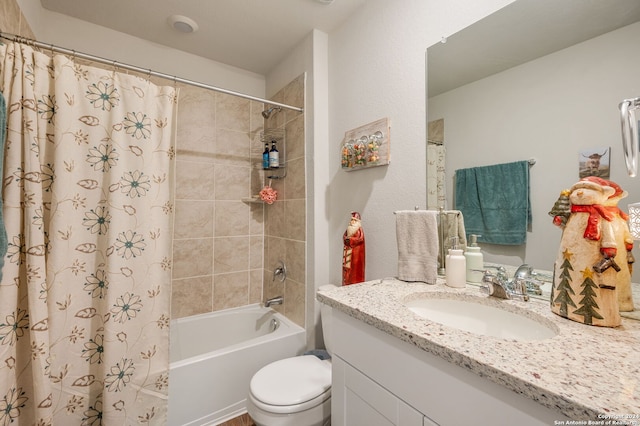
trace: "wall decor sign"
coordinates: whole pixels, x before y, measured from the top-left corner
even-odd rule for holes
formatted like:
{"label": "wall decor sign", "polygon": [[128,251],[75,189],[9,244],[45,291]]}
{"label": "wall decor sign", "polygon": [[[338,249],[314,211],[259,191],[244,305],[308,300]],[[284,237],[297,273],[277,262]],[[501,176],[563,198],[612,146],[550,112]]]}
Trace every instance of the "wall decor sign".
{"label": "wall decor sign", "polygon": [[347,131],[341,145],[341,166],[343,170],[349,171],[378,166],[388,165],[390,162],[390,127],[388,118],[384,118],[354,129]]}
{"label": "wall decor sign", "polygon": [[594,176],[606,179],[610,178],[610,147],[600,147],[581,151],[579,155],[579,178],[583,178],[589,176]]}

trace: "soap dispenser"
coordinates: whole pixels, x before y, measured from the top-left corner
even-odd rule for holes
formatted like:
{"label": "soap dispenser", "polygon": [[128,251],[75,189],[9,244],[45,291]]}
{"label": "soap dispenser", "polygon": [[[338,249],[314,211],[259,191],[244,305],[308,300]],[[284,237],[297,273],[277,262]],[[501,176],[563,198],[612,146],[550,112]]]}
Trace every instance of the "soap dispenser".
{"label": "soap dispenser", "polygon": [[478,235],[470,234],[469,243],[464,255],[466,260],[466,281],[472,283],[479,283],[482,281],[483,273],[482,271],[484,267],[483,255],[480,248],[477,243],[477,239]]}
{"label": "soap dispenser", "polygon": [[458,249],[458,237],[452,237],[453,244],[451,249],[449,249],[449,253],[446,257],[445,274],[446,285],[457,288],[463,288],[466,284],[466,260],[462,249]]}

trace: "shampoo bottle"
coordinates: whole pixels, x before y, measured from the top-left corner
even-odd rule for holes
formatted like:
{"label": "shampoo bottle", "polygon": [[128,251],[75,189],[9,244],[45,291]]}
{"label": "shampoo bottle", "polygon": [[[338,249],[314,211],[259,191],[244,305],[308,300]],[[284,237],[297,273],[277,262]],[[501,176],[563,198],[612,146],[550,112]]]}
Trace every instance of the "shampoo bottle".
{"label": "shampoo bottle", "polygon": [[270,167],[269,152],[269,148],[268,143],[265,143],[265,148],[262,155],[262,165],[263,169],[267,169]]}
{"label": "shampoo bottle", "polygon": [[457,237],[452,237],[455,241],[452,249],[449,250],[449,253],[446,257],[445,274],[446,285],[457,288],[463,288],[466,284],[466,260],[462,250],[458,248]]}
{"label": "shampoo bottle", "polygon": [[269,158],[269,167],[272,168],[279,168],[279,152],[277,148],[276,147],[276,141],[274,140],[270,143],[272,143],[268,158]]}
{"label": "shampoo bottle", "polygon": [[469,240],[469,244],[465,253],[466,265],[466,282],[479,283],[482,281],[484,264],[483,259],[483,255],[480,248],[477,243],[477,235],[471,234]]}

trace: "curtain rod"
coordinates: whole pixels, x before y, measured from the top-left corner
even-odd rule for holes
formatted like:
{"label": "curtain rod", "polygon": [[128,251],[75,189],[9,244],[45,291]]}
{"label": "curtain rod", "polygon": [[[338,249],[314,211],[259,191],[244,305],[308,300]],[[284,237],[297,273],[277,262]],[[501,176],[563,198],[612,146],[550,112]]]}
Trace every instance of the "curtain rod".
{"label": "curtain rod", "polygon": [[58,53],[69,55],[83,59],[108,65],[132,71],[143,73],[152,76],[170,80],[177,82],[239,97],[272,105],[299,112],[304,112],[303,108],[293,106],[225,89],[163,73],[116,61],[89,54],[78,52],[74,50],[40,42],[20,36],[0,31],[0,37],[10,41],[31,45],[43,49]]}

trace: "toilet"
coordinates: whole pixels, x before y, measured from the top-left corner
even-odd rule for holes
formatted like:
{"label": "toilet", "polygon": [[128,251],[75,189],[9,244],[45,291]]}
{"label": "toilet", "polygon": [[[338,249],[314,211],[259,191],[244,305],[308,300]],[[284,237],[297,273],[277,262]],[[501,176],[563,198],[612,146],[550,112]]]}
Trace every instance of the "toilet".
{"label": "toilet", "polygon": [[[267,365],[258,371],[251,379],[247,408],[248,413],[257,426],[329,426],[331,422],[331,359],[321,359],[315,355],[303,355],[276,361]],[[324,341],[327,352],[331,355],[331,308],[321,303],[321,318]],[[336,287],[332,285],[320,286],[321,290]]]}

